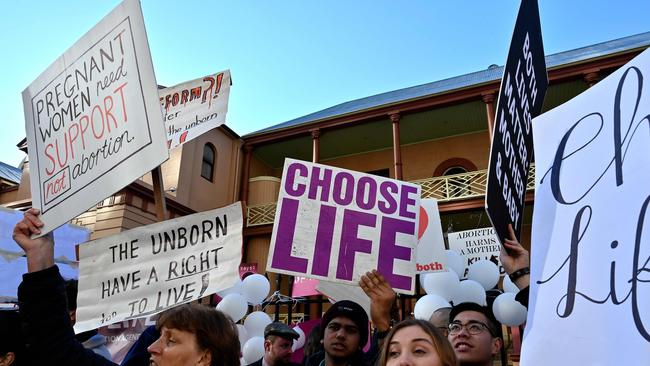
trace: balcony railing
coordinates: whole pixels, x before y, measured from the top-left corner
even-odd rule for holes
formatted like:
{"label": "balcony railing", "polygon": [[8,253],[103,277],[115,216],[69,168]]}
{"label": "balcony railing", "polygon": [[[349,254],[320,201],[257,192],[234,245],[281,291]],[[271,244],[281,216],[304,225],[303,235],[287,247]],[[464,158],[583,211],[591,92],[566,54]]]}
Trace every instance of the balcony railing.
{"label": "balcony railing", "polygon": [[[487,174],[487,170],[479,170],[460,174],[415,180],[410,182],[421,185],[422,198],[433,198],[437,199],[439,203],[475,198],[484,196],[486,192]],[[253,206],[248,207],[248,212],[247,227],[269,224],[273,224],[276,208],[276,202],[266,204]],[[530,170],[526,187],[527,190],[534,190],[534,185],[535,165],[531,164]]]}

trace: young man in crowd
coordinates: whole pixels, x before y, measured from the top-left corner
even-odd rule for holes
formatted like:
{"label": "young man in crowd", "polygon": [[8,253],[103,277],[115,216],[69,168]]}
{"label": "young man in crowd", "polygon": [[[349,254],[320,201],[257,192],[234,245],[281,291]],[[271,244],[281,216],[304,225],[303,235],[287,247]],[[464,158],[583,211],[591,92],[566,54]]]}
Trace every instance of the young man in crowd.
{"label": "young man in crowd", "polygon": [[489,308],[473,303],[462,303],[453,307],[450,313],[450,320],[448,338],[452,346],[461,366],[491,366],[496,355],[500,352],[503,342],[499,336],[498,323]]}
{"label": "young man in crowd", "polygon": [[293,342],[299,338],[299,334],[284,323],[278,322],[273,322],[265,327],[264,334],[264,357],[250,365],[253,366],[293,366],[297,364],[291,362],[290,359],[293,352],[292,350]]}
{"label": "young man in crowd", "polygon": [[362,349],[367,342],[369,334],[368,327],[368,317],[364,309],[358,304],[352,301],[345,300],[337,302],[330,307],[321,319],[321,326],[322,340],[324,351],[318,353],[307,360],[306,366],[329,366],[370,365]]}

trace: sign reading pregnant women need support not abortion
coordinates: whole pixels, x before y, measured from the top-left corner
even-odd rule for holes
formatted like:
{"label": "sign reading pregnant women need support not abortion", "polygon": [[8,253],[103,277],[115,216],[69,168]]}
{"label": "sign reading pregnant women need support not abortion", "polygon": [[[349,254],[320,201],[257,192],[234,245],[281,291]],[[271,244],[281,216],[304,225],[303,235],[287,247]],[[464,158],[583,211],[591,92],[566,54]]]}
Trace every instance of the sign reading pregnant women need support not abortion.
{"label": "sign reading pregnant women need support not abortion", "polygon": [[51,231],[150,171],[168,158],[161,110],[158,101],[158,92],[148,45],[139,0],[127,0],[118,6],[53,63],[23,92],[23,99],[31,176],[31,189],[33,206],[41,210],[44,226],[41,231],[43,235]]}
{"label": "sign reading pregnant women need support not abortion", "polygon": [[414,293],[415,267],[415,248],[417,244],[417,236],[420,199],[420,187],[414,184],[343,169],[286,158],[272,236],[267,270],[275,272],[350,284],[355,284],[366,271],[378,269],[398,293]]}

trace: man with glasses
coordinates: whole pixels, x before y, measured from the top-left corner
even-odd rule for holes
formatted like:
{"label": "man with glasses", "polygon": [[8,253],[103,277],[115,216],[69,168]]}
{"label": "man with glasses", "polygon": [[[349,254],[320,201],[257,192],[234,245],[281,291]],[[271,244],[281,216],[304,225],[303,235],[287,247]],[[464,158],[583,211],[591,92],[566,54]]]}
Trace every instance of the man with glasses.
{"label": "man with glasses", "polygon": [[497,322],[492,313],[487,307],[481,306],[475,303],[462,303],[453,307],[450,313],[450,320],[448,338],[452,346],[461,366],[475,365],[479,366],[483,365],[487,366],[491,366],[495,355],[499,353],[503,342],[499,335]]}

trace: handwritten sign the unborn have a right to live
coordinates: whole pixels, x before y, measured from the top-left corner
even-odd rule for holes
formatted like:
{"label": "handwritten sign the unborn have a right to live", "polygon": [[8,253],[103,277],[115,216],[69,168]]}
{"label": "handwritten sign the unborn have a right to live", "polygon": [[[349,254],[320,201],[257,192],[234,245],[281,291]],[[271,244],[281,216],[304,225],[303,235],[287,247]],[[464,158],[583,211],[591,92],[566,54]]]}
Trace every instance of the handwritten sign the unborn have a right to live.
{"label": "handwritten sign the unborn have a right to live", "polygon": [[272,236],[267,270],[275,272],[350,284],[355,284],[366,271],[377,268],[397,292],[414,293],[415,265],[420,198],[420,187],[414,184],[319,164],[290,159],[286,158]]}
{"label": "handwritten sign the unborn have a right to live", "polygon": [[238,202],[223,208],[194,214],[138,228],[81,245],[80,250],[79,285],[76,333],[125,320],[145,317],[177,305],[199,299],[230,287],[239,279],[239,265],[241,261],[243,224],[241,204]]}

